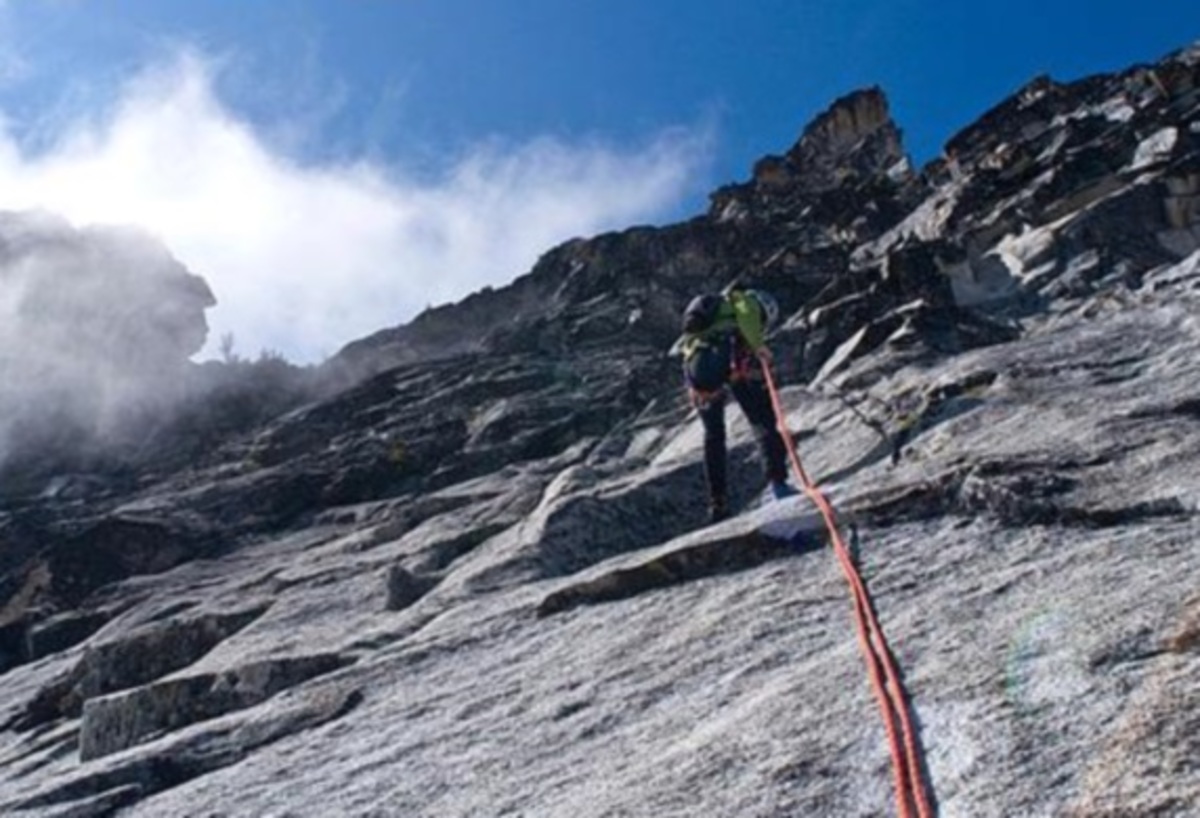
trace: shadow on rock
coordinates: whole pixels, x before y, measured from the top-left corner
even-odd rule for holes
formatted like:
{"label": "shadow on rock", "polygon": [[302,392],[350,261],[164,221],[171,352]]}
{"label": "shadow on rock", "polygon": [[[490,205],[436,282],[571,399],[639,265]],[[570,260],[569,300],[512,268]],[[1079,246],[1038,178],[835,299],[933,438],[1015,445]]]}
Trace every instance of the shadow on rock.
{"label": "shadow on rock", "polygon": [[824,545],[823,537],[811,531],[792,532],[787,538],[767,535],[759,531],[749,531],[725,536],[684,547],[663,551],[631,566],[608,571],[586,580],[569,585],[548,595],[538,607],[537,614],[542,617],[569,610],[578,606],[596,604],[630,598],[649,591],[665,588],[708,577],[750,569],[769,561],[817,550]]}

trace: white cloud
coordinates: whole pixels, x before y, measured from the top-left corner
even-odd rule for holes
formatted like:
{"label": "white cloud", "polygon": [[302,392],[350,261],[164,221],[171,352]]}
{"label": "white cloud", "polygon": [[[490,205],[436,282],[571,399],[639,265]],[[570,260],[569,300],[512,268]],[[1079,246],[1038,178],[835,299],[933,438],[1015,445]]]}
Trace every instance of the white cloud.
{"label": "white cloud", "polygon": [[231,112],[215,94],[212,65],[193,54],[133,78],[104,117],[77,116],[38,154],[26,153],[11,135],[0,133],[0,208],[44,208],[61,214],[77,225],[111,223],[139,224],[160,236],[182,262],[209,282],[220,304],[208,312],[211,329],[206,357],[214,352],[221,334],[232,332],[243,355],[274,348],[299,361],[313,361],[358,337],[408,319],[428,304],[460,298],[485,285],[499,285],[528,270],[539,255],[564,239],[654,219],[676,207],[692,190],[699,167],[707,160],[708,140],[702,133],[665,133],[651,145],[628,151],[596,144],[570,145],[546,138],[517,146],[483,145],[460,160],[439,179],[418,181],[401,169],[364,161],[322,166],[303,164],[274,152],[251,125]]}

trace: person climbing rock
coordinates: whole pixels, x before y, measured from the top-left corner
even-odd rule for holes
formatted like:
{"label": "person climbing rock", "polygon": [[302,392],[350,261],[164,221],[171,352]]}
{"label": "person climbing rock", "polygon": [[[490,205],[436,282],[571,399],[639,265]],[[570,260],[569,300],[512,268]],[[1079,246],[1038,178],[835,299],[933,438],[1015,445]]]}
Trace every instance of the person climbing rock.
{"label": "person climbing rock", "polygon": [[763,291],[735,289],[719,295],[709,294],[696,296],[684,310],[682,347],[684,374],[692,404],[697,410],[704,428],[704,467],[709,496],[710,521],[716,522],[728,517],[727,452],[724,414],[728,393],[732,394],[757,436],[761,448],[770,494],[780,499],[797,493],[787,482],[786,453],[770,397],[763,380],[762,365],[772,359],[765,341],[766,332],[778,318],[778,304],[771,295]]}

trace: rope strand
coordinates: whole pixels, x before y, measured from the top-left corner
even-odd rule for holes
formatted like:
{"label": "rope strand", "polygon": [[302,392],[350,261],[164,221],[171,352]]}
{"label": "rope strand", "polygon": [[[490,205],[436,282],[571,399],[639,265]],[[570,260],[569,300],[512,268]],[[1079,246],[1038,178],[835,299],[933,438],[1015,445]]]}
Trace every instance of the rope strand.
{"label": "rope strand", "polygon": [[859,646],[866,664],[871,686],[883,719],[892,761],[898,815],[902,818],[911,818],[914,805],[919,818],[931,818],[932,812],[920,763],[920,750],[910,717],[906,694],[885,636],[876,616],[869,593],[839,532],[832,505],[804,470],[786,423],[768,356],[760,357],[778,428],[797,479],[822,516],[830,536],[834,551],[850,589],[855,616]]}

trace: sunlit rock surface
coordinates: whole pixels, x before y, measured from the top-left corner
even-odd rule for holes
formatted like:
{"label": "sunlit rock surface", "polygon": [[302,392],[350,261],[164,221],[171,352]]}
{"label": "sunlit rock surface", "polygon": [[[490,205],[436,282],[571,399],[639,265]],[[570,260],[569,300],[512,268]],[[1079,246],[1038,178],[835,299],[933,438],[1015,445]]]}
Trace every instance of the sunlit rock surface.
{"label": "sunlit rock surface", "polygon": [[731,412],[737,517],[704,527],[700,429],[682,397],[670,348],[686,298],[739,276],[779,293],[787,318],[774,340],[788,421],[807,469],[833,499],[909,688],[931,792],[941,815],[1192,815],[1200,811],[1200,528],[1200,267],[1195,176],[1200,154],[1200,53],[1193,49],[1126,72],[1065,84],[1041,77],[950,140],[946,158],[918,174],[907,168],[881,92],[872,89],[838,100],[785,156],[760,163],[751,181],[716,192],[710,213],[685,224],[606,235],[553,248],[527,276],[351,345],[319,372],[322,397],[225,436],[183,466],[156,468],[92,500],[5,493],[0,518],[0,813],[37,816],[286,815],[588,816],[892,814],[893,798],[885,737],[856,645],[849,594],[812,504],[804,496],[760,507],[761,474],[749,429]]}

